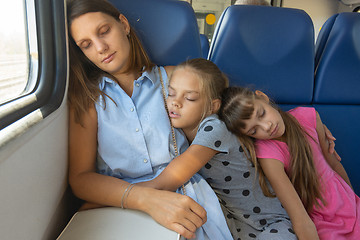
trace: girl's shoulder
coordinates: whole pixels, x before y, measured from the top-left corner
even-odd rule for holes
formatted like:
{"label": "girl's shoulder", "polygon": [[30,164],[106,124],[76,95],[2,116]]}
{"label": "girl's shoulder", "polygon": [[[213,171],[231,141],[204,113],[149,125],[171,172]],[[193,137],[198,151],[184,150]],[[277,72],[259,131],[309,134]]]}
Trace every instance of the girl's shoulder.
{"label": "girl's shoulder", "polygon": [[314,107],[297,107],[288,111],[291,115],[295,117],[301,125],[309,125],[313,127],[316,127],[316,111]]}
{"label": "girl's shoulder", "polygon": [[209,130],[219,132],[219,131],[224,132],[228,132],[228,131],[224,122],[220,120],[216,114],[211,114],[213,115],[207,116],[204,120],[203,119],[199,125],[198,132],[199,132],[202,130],[210,132]]}
{"label": "girl's shoulder", "polygon": [[196,136],[192,143],[193,144],[205,146],[220,152],[229,152],[229,149],[234,147],[234,145],[238,145],[238,141],[236,137],[227,129],[225,123],[218,119],[217,115],[214,114],[207,117],[200,123]]}

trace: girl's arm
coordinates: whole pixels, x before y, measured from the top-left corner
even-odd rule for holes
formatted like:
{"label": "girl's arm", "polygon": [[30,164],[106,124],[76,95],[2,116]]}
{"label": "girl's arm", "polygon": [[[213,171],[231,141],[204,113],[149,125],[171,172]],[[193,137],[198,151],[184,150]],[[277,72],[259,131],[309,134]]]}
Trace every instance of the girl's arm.
{"label": "girl's arm", "polygon": [[[120,207],[123,194],[129,183],[116,178],[99,174],[96,171],[97,131],[97,114],[93,105],[83,117],[83,126],[75,121],[74,110],[70,108],[69,131],[69,182],[74,194],[78,197],[89,202],[105,206],[111,206]],[[125,206],[131,209],[136,209],[145,212],[154,218],[160,224],[170,229],[179,233],[186,238],[191,238],[195,236],[196,229],[206,222],[206,211],[197,203],[189,197],[168,191],[160,191],[155,189],[142,187],[136,185],[131,191],[126,199]]]}
{"label": "girl's arm", "polygon": [[265,175],[269,181],[277,197],[280,201],[287,212],[290,218],[293,225],[294,230],[299,240],[311,239],[314,240],[319,239],[315,226],[304,207],[301,200],[286,173],[284,169],[284,165],[281,161],[274,159],[259,159],[260,164],[263,170]]}
{"label": "girl's arm", "polygon": [[352,188],[349,178],[345,170],[334,154],[332,154],[327,151],[326,150],[329,144],[323,127],[322,128],[323,124],[319,115],[317,111],[316,114],[316,129],[318,136],[321,148],[322,148],[323,155],[324,155],[328,163],[334,171],[338,173],[345,181]]}
{"label": "girl's arm", "polygon": [[184,153],[172,160],[159,176],[152,180],[147,182],[139,183],[140,186],[145,186],[154,188],[158,189],[174,191],[179,187],[185,183],[197,172],[218,152],[210,148],[199,145],[194,144],[189,147]]}

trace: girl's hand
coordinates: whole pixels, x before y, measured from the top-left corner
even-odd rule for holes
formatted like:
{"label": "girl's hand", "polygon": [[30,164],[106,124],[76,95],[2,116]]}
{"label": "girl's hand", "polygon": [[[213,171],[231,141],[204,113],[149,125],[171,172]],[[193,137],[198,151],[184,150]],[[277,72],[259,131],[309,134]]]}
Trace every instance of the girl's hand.
{"label": "girl's hand", "polygon": [[[196,229],[202,226],[207,220],[206,212],[205,209],[189,197],[176,193],[168,191],[142,187],[136,185],[129,194],[127,201],[127,207],[142,210],[148,214],[156,221],[167,228],[172,230],[187,238],[196,238],[195,233]],[[137,202],[132,200],[137,198]]]}
{"label": "girl's hand", "polygon": [[310,240],[308,239],[315,240],[319,240],[319,237],[314,223],[310,220],[309,221],[305,221],[299,224],[298,225],[293,223],[294,230],[299,240]]}
{"label": "girl's hand", "polygon": [[325,133],[325,135],[329,144],[328,149],[328,150],[330,154],[334,154],[334,155],[338,161],[341,161],[341,157],[339,156],[335,150],[335,142],[336,138],[334,137],[330,131],[326,126],[324,123],[323,125]]}

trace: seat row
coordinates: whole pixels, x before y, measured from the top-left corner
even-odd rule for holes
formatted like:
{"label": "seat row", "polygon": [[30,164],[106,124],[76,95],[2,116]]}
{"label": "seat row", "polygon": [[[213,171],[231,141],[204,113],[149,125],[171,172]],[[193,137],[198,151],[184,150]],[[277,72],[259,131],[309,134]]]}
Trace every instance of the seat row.
{"label": "seat row", "polygon": [[[234,5],[227,8],[218,21],[209,50],[204,37],[199,34],[195,14],[191,6],[184,1],[168,0],[155,0],[151,1],[141,0],[109,0],[123,12],[137,32],[152,60],[159,65],[175,65],[189,58],[204,57],[216,63],[222,71],[228,75],[231,85],[252,86],[265,92],[282,107],[286,109],[301,105],[316,107],[322,119],[337,139],[336,144],[336,149],[343,159],[343,164],[351,180],[356,193],[360,195],[360,165],[357,160],[357,150],[360,149],[360,144],[356,137],[360,135],[360,127],[357,123],[360,116],[360,48],[360,13],[339,13],[330,18],[322,28],[315,45],[314,30],[312,20],[305,11],[298,9],[258,6]],[[148,11],[152,6],[156,6],[156,12]]]}
{"label": "seat row", "polygon": [[279,8],[260,6],[231,6],[223,12],[216,28],[209,51],[208,59],[216,63],[229,77],[232,85],[252,86],[268,93],[284,110],[299,105],[314,106],[319,113],[325,123],[337,139],[335,148],[342,158],[342,162],[349,176],[356,193],[360,195],[360,167],[357,152],[360,147],[358,136],[360,136],[360,127],[358,123],[360,116],[360,13],[340,13],[333,15],[324,25],[314,46],[314,31],[311,19],[303,10],[286,8]]}

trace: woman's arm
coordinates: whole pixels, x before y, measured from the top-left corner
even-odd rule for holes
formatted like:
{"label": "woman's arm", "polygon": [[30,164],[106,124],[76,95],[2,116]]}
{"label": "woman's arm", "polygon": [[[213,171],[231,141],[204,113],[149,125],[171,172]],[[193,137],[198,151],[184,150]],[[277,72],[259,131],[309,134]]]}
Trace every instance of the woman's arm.
{"label": "woman's arm", "polygon": [[189,147],[184,153],[172,160],[159,176],[152,180],[147,182],[139,183],[139,185],[144,186],[150,187],[158,189],[174,191],[179,187],[185,183],[197,172],[218,152],[210,148],[199,145],[194,144]]}
{"label": "woman's arm", "polygon": [[338,173],[348,184],[352,189],[352,187],[349,178],[345,170],[334,154],[332,154],[327,151],[326,151],[328,144],[328,140],[325,134],[324,127],[323,129],[323,124],[319,115],[317,111],[316,114],[316,129],[322,150],[323,154],[325,157],[328,163],[334,171]]}
{"label": "woman's arm", "polygon": [[287,212],[290,218],[294,228],[294,230],[299,240],[305,240],[310,239],[314,240],[319,239],[315,226],[304,207],[301,200],[292,184],[287,175],[284,169],[283,163],[278,160],[274,159],[259,159],[260,164],[263,170],[265,175],[269,181],[277,197],[280,201]]}
{"label": "woman's arm", "polygon": [[[84,200],[89,202],[106,206],[113,206],[120,207],[123,194],[129,183],[113,177],[103,175],[96,173],[97,129],[97,115],[94,106],[83,116],[83,126],[75,122],[74,110],[70,108],[69,131],[69,181],[73,191],[76,196]],[[138,186],[135,186],[131,191],[126,199],[125,205],[129,208],[139,210],[147,213],[155,219],[160,224],[170,229],[179,233],[186,238],[190,238],[194,237],[196,229],[206,222],[206,211],[197,203],[189,197],[181,195],[176,193]]]}

